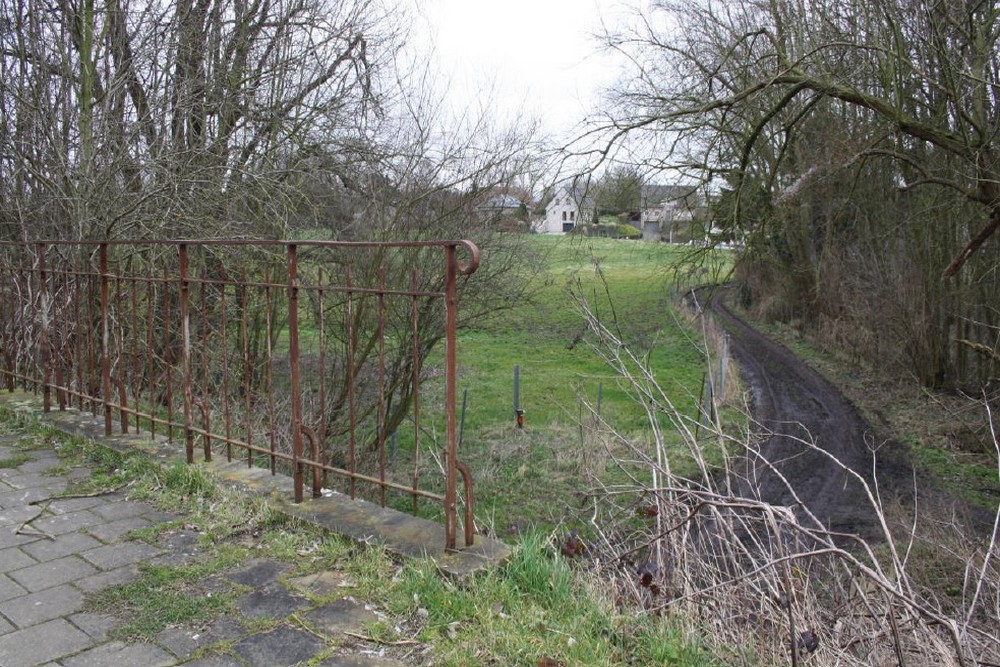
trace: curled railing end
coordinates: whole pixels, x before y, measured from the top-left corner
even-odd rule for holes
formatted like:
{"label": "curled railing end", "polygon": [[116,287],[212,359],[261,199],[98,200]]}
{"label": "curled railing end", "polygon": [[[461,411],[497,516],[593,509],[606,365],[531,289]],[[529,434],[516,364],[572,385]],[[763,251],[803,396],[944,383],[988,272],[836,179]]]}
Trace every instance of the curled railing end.
{"label": "curled railing end", "polygon": [[459,261],[457,265],[458,272],[464,275],[470,275],[478,269],[480,262],[480,250],[472,241],[466,240],[461,240],[456,245],[464,248],[469,257],[466,262]]}

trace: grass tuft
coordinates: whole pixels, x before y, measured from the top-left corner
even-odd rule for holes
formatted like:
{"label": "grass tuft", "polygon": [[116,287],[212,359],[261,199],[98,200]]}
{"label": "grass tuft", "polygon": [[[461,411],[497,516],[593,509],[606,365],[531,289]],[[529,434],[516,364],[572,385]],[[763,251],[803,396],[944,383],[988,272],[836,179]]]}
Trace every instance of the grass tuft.
{"label": "grass tuft", "polygon": [[113,630],[112,634],[115,638],[128,641],[137,640],[152,641],[162,630],[172,625],[199,623],[217,617],[231,608],[235,593],[229,592],[206,593],[196,585],[204,576],[203,568],[170,567],[154,565],[146,565],[140,578],[135,581],[106,589],[88,600],[87,608],[91,611],[114,615],[127,619],[124,623]]}
{"label": "grass tuft", "polygon": [[158,480],[164,491],[184,497],[196,499],[213,497],[218,489],[217,482],[201,468],[180,462],[175,462],[161,471]]}
{"label": "grass tuft", "polygon": [[25,463],[31,459],[29,455],[23,452],[16,452],[11,456],[0,460],[0,469],[9,469],[16,468]]}
{"label": "grass tuft", "polygon": [[578,571],[552,549],[544,537],[536,533],[524,537],[503,569],[483,574],[460,584],[441,578],[430,565],[406,567],[389,604],[394,611],[423,619],[418,636],[435,644],[435,664],[459,666],[473,664],[522,665],[555,664],[596,665],[666,664],[671,665],[714,665],[713,658],[666,620],[655,617],[620,613],[615,604],[598,593],[600,582],[592,582],[586,572]]}

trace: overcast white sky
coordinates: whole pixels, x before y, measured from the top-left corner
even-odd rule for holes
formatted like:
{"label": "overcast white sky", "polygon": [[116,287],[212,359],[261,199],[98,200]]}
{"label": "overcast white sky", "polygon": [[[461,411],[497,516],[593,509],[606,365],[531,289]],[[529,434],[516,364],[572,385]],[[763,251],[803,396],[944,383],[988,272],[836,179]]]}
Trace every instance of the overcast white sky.
{"label": "overcast white sky", "polygon": [[540,117],[545,130],[554,135],[564,135],[583,119],[589,106],[596,102],[596,91],[613,80],[616,70],[611,59],[600,53],[600,45],[592,35],[601,32],[601,18],[612,23],[639,0],[414,0],[418,19],[411,35],[419,40],[421,35],[433,42],[442,76],[449,81],[448,98],[456,110],[475,105],[478,92],[492,88],[498,111],[509,117],[521,109],[529,116]]}

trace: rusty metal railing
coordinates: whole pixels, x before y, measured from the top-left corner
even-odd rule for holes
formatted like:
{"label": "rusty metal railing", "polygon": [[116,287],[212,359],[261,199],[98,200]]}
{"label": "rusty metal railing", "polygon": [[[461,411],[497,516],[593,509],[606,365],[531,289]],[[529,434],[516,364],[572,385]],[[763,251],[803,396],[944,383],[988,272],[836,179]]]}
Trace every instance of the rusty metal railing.
{"label": "rusty metal railing", "polygon": [[[307,483],[314,498],[332,489],[386,504],[389,492],[411,497],[414,514],[421,498],[442,504],[447,549],[456,546],[459,473],[463,479],[465,545],[472,545],[474,498],[470,470],[458,461],[456,430],[456,332],[459,282],[478,267],[479,250],[469,241],[402,242],[242,241],[156,241],[0,243],[0,382],[42,393],[44,409],[74,407],[103,416],[107,436],[113,433],[116,412],[122,433],[141,430],[183,440],[188,462],[194,463],[197,439],[205,461],[217,454],[292,475],[295,502],[302,502]],[[443,475],[426,486],[420,481],[428,450]],[[444,340],[443,360],[433,355],[434,343]]]}

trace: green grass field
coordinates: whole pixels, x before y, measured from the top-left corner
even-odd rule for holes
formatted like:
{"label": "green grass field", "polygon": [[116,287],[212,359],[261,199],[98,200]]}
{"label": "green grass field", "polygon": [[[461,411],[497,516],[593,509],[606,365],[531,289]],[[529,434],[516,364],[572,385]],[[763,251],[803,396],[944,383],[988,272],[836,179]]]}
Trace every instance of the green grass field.
{"label": "green grass field", "polygon": [[[567,237],[533,237],[533,247],[543,256],[546,269],[537,279],[538,285],[530,302],[517,306],[492,322],[459,335],[460,383],[470,391],[467,427],[495,426],[513,422],[513,366],[521,367],[521,407],[526,410],[528,423],[539,429],[576,417],[582,397],[596,403],[599,385],[603,384],[603,412],[627,430],[640,426],[646,417],[617,386],[617,378],[589,345],[588,326],[578,302],[585,298],[606,322],[615,315],[631,344],[648,353],[651,365],[667,388],[682,390],[700,382],[702,368],[700,352],[691,344],[690,332],[678,323],[674,310],[676,283],[672,270],[682,251],[664,244]],[[600,267],[607,284],[607,292],[596,267]]]}
{"label": "green grass field", "polygon": [[[459,400],[467,390],[467,402],[460,456],[474,472],[478,502],[477,515],[503,537],[532,526],[548,527],[560,523],[586,495],[596,477],[613,482],[622,474],[610,462],[602,440],[595,437],[593,413],[600,393],[601,417],[622,433],[641,443],[651,430],[645,412],[597,353],[579,303],[584,298],[605,322],[616,320],[631,348],[643,352],[658,381],[683,413],[694,416],[705,367],[698,335],[676,311],[679,288],[717,279],[712,268],[679,271],[685,249],[661,244],[608,239],[532,236],[531,249],[539,255],[545,268],[536,278],[531,299],[484,324],[461,332],[458,340]],[[525,429],[516,428],[513,401],[515,364],[520,370],[520,403],[526,417]],[[721,272],[722,262],[713,264]]]}

